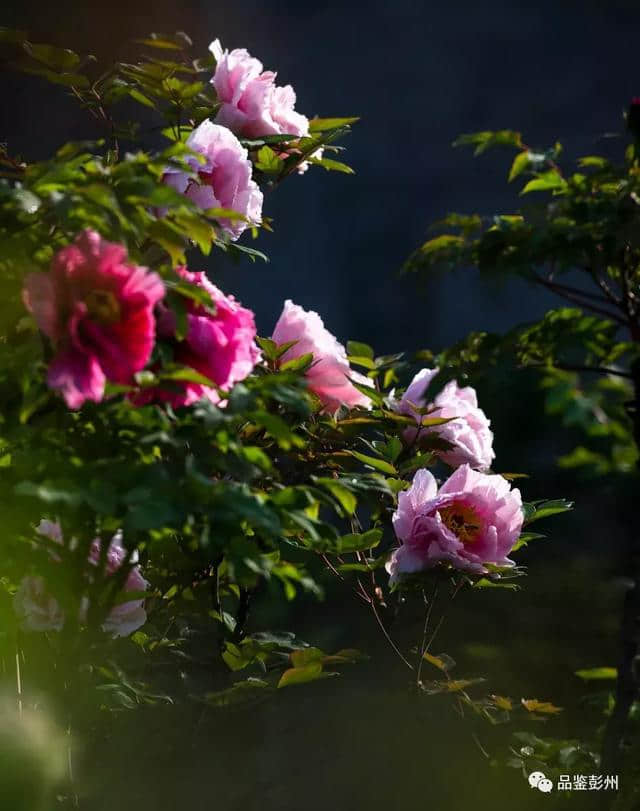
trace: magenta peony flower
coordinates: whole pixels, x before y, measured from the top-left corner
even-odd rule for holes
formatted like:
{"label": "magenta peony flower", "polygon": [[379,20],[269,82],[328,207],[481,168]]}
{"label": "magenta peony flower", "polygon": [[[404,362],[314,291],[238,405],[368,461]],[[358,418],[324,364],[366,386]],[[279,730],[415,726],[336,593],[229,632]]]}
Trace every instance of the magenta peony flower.
{"label": "magenta peony flower", "polygon": [[[171,310],[165,308],[158,322],[158,334],[172,343],[174,350],[173,357],[177,363],[192,368],[211,380],[220,389],[227,391],[250,374],[260,357],[260,352],[255,342],[256,330],[253,313],[236,302],[232,296],[226,296],[208,280],[204,273],[190,272],[183,267],[175,271],[185,280],[206,290],[211,296],[215,312],[210,311],[190,299],[187,305],[187,336],[180,342],[175,336],[175,319]],[[216,388],[199,383],[172,380],[168,386],[161,385],[143,390],[134,396],[133,401],[139,406],[155,401],[169,402],[174,407],[189,405],[204,397],[215,403],[219,403],[220,396]]]}
{"label": "magenta peony flower", "polygon": [[295,111],[296,95],[291,85],[279,86],[275,84],[276,73],[263,70],[262,62],[252,57],[245,49],[223,50],[219,40],[215,40],[209,47],[216,59],[217,65],[212,81],[221,105],[214,120],[239,135],[252,138],[268,135],[288,134],[302,137],[309,135],[309,121],[305,116]]}
{"label": "magenta peony flower", "polygon": [[206,119],[192,132],[186,142],[187,147],[205,157],[204,164],[194,157],[187,158],[187,162],[198,175],[198,182],[191,178],[188,174],[177,169],[168,169],[163,177],[165,181],[179,192],[184,194],[204,210],[219,208],[231,210],[245,217],[247,221],[238,219],[219,219],[219,224],[235,241],[247,227],[261,223],[263,195],[258,186],[252,178],[252,165],[247,151],[230,130]]}
{"label": "magenta peony flower", "polygon": [[[37,576],[26,576],[22,580],[14,598],[14,608],[23,628],[32,631],[61,630],[65,622],[65,616],[58,602],[49,592],[44,578]],[[146,622],[146,612],[144,608],[144,599],[137,596],[132,600],[114,605],[102,626],[104,631],[114,636],[127,636],[140,627]],[[106,554],[105,569],[106,576],[112,576],[126,560],[127,552],[122,546],[122,536],[119,531],[112,539]],[[130,571],[124,586],[124,592],[145,592],[149,585],[142,576],[138,565],[134,565]],[[62,545],[63,541],[61,526],[56,522],[41,520],[36,532]],[[101,539],[95,539],[91,546],[88,561],[91,565],[98,566],[100,562]],[[80,611],[80,620],[85,621],[88,608],[87,600],[83,598]],[[137,564],[137,552],[133,552],[130,563]],[[61,560],[55,554],[51,553],[52,560]]]}
{"label": "magenta peony flower", "polygon": [[97,402],[103,398],[105,382],[130,383],[134,373],[142,369],[149,358],[154,344],[155,326],[153,307],[164,295],[164,286],[160,277],[145,268],[129,264],[124,246],[105,241],[94,231],[86,230],[77,237],[74,243],[57,252],[48,273],[32,273],[27,277],[23,294],[25,305],[33,314],[39,327],[51,340],[57,349],[49,368],[48,385],[61,392],[69,408],[77,409],[88,399]]}
{"label": "magenta peony flower", "polygon": [[499,475],[488,475],[474,470],[466,464],[459,467],[438,490],[434,476],[426,469],[417,470],[410,489],[399,494],[398,507],[393,517],[394,530],[401,543],[386,566],[393,584],[403,575],[427,570],[442,562],[460,570],[476,574],[486,573],[485,564],[490,563],[502,566],[514,565],[507,557],[520,535],[523,519],[521,495],[518,489],[512,489],[508,481]]}
{"label": "magenta peony flower", "polygon": [[395,411],[413,417],[419,426],[423,419],[436,418],[457,418],[441,425],[421,428],[418,435],[418,429],[408,428],[404,433],[405,440],[410,443],[430,432],[435,432],[453,446],[450,451],[440,452],[440,457],[453,468],[466,463],[473,468],[483,470],[489,469],[495,456],[493,449],[493,433],[490,428],[490,422],[478,405],[476,391],[471,387],[459,387],[456,381],[450,381],[429,405],[429,413],[425,416],[419,414],[416,409],[425,407],[427,388],[440,369],[423,369],[414,377],[406,391],[400,400],[393,400],[391,404]]}
{"label": "magenta peony flower", "polygon": [[285,362],[309,353],[313,354],[313,363],[307,371],[306,376],[309,388],[316,394],[323,404],[325,413],[334,414],[342,404],[352,409],[356,406],[371,407],[371,400],[351,384],[350,378],[361,384],[372,386],[372,380],[351,370],[345,348],[324,326],[322,319],[316,312],[306,310],[287,299],[271,338],[279,345],[293,341],[297,342],[281,356],[281,361]]}

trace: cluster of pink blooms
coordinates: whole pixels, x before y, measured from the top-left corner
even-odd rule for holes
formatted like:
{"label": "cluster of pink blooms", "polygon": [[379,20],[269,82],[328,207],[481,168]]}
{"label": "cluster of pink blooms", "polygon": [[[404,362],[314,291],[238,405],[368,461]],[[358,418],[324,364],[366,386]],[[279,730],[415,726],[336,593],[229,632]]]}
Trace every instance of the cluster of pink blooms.
{"label": "cluster of pink blooms", "polygon": [[135,373],[141,371],[149,361],[157,336],[176,343],[175,360],[209,377],[214,386],[174,381],[170,398],[161,388],[151,388],[131,399],[140,404],[158,400],[169,400],[175,405],[188,405],[203,395],[218,403],[218,389],[226,391],[249,374],[260,356],[255,341],[256,331],[252,312],[242,307],[207,281],[203,274],[189,273],[185,268],[177,271],[185,280],[208,291],[215,306],[210,310],[190,302],[187,307],[188,332],[184,341],[177,342],[172,312],[164,305],[165,286],[158,274],[128,262],[125,247],[104,241],[96,232],[86,230],[73,243],[55,254],[49,273],[30,273],[25,282],[24,301],[43,333],[49,337],[56,351],[48,371],[48,385],[60,392],[71,409],[79,408],[86,400],[102,401],[106,381],[133,386]]}
{"label": "cluster of pink blooms", "polygon": [[[418,470],[409,489],[399,495],[397,509],[393,517],[394,530],[401,544],[393,553],[387,567],[392,583],[407,575],[426,570],[442,563],[472,574],[487,573],[486,563],[506,567],[514,564],[507,556],[519,537],[523,523],[521,494],[503,476],[486,473],[495,457],[490,422],[479,407],[475,390],[470,387],[460,387],[455,380],[449,382],[429,403],[426,391],[439,369],[422,369],[413,379],[400,400],[391,397],[391,406],[396,412],[415,419],[416,427],[409,427],[403,432],[406,444],[417,444],[434,432],[448,443],[447,449],[439,452],[440,459],[457,470],[439,488],[434,477],[427,469]],[[439,425],[424,424],[434,417],[449,420]]]}
{"label": "cluster of pink blooms", "polygon": [[[135,387],[136,374],[149,364],[157,338],[170,346],[175,363],[193,370],[207,380],[162,379],[162,368],[152,367],[160,376],[159,382],[128,395],[133,406],[165,401],[175,407],[191,405],[204,397],[217,405],[233,385],[246,378],[260,359],[253,313],[219,290],[202,274],[178,268],[179,278],[209,293],[211,307],[186,299],[186,335],[178,337],[174,313],[165,302],[165,286],[159,274],[130,262],[124,246],[108,242],[88,229],[55,255],[49,272],[29,274],[25,283],[24,302],[55,349],[48,373],[48,385],[61,393],[69,407],[76,410],[86,401],[102,401],[107,382]],[[400,494],[393,524],[400,544],[387,566],[393,580],[444,563],[471,573],[485,573],[487,563],[510,566],[508,555],[519,535],[523,519],[520,495],[503,477],[487,474],[495,455],[489,420],[478,405],[475,389],[450,382],[430,401],[427,391],[439,369],[423,369],[416,375],[400,399],[390,396],[390,408],[416,421],[402,432],[406,445],[417,445],[435,432],[448,446],[438,453],[444,462],[457,469],[438,491],[436,480],[428,470],[418,470],[409,490]],[[274,135],[309,136],[309,119],[296,111],[293,87],[276,85],[276,76],[245,50],[224,51],[217,40],[210,47],[217,64],[212,81],[220,103],[214,121],[204,120],[189,136],[188,170],[167,168],[164,181],[206,211],[223,209],[241,216],[213,215],[232,241],[248,227],[261,223],[263,195],[253,177],[250,156],[238,137],[255,138]],[[372,386],[371,380],[351,369],[345,348],[325,327],[320,316],[287,300],[271,337],[277,345],[291,344],[280,358],[282,363],[308,354],[312,356],[305,374],[308,387],[319,399],[323,413],[336,415],[340,408],[372,407],[363,387]],[[64,616],[41,577],[25,577],[16,596],[16,607],[27,627],[43,630],[63,627]],[[146,619],[142,600],[134,600],[113,609],[104,627],[116,634],[129,633]],[[107,574],[117,571],[126,554],[116,534],[107,553]],[[129,575],[126,590],[142,590],[147,586],[136,565]],[[41,524],[41,532],[62,542],[59,526]],[[95,541],[88,560],[97,565],[101,549]],[[448,420],[440,425],[428,424],[433,417]]]}
{"label": "cluster of pink blooms", "polygon": [[[30,631],[58,631],[62,629],[66,619],[63,611],[57,600],[51,594],[43,577],[30,575],[23,578],[14,597],[14,608],[23,628]],[[123,588],[125,593],[130,592],[134,596],[131,600],[118,603],[111,609],[102,626],[103,630],[113,636],[128,636],[143,625],[147,619],[144,603],[144,597],[139,596],[148,589],[148,582],[142,577],[135,552],[130,559],[130,563],[134,564],[130,570]],[[105,562],[105,575],[109,577],[116,573],[127,559],[127,552],[122,545],[122,535],[118,532],[112,539],[107,550]],[[60,524],[43,519],[36,530],[40,535],[62,545],[63,537]],[[101,539],[94,539],[89,552],[88,561],[91,565],[97,567],[101,561]],[[86,598],[81,601],[79,612],[79,621],[85,623],[89,606]],[[55,553],[51,553],[52,560],[60,560]]]}
{"label": "cluster of pink blooms", "polygon": [[[187,159],[191,172],[168,168],[163,179],[179,192],[184,194],[203,210],[224,209],[232,211],[241,216],[234,218],[217,217],[218,223],[233,241],[248,227],[261,224],[263,195],[252,176],[252,164],[238,137],[255,138],[276,135],[289,135],[298,138],[309,136],[309,119],[295,110],[296,96],[292,86],[276,86],[274,72],[264,71],[262,63],[244,49],[224,50],[217,39],[209,46],[218,63],[211,81],[216,91],[219,105],[214,121],[206,119],[189,135],[186,144],[195,155]],[[301,172],[308,166],[305,161],[300,167]]]}

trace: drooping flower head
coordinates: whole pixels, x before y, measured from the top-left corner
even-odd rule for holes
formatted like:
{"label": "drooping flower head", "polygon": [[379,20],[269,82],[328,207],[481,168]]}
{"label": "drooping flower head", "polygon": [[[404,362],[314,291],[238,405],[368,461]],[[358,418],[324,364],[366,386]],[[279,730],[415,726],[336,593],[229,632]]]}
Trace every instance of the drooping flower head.
{"label": "drooping flower head", "polygon": [[279,86],[275,85],[276,73],[264,70],[261,62],[249,54],[246,49],[223,50],[219,40],[215,40],[209,47],[216,59],[217,65],[212,81],[220,103],[215,122],[227,127],[237,134],[252,138],[268,135],[288,134],[302,137],[309,135],[309,120],[295,110],[296,96],[291,85]]}
{"label": "drooping flower head", "polygon": [[[62,629],[66,620],[64,612],[56,599],[51,593],[43,577],[30,575],[23,578],[14,597],[14,608],[23,629],[31,631],[58,631]],[[144,624],[147,618],[142,593],[147,591],[149,584],[142,576],[137,560],[137,552],[133,552],[129,561],[132,565],[122,590],[136,595],[132,600],[113,605],[102,626],[104,631],[114,636],[128,636]],[[107,578],[116,573],[127,559],[127,552],[122,545],[122,536],[119,531],[113,537],[106,552],[104,573]],[[37,528],[37,532],[59,544],[63,543],[62,529],[57,522],[42,520]],[[101,565],[101,541],[97,537],[91,544],[88,561],[94,567]],[[87,600],[82,598],[79,615],[80,622],[85,621],[88,608]],[[60,558],[51,551],[50,556],[53,561],[60,562]]]}
{"label": "drooping flower head", "polygon": [[325,327],[321,318],[316,312],[306,310],[287,299],[271,338],[278,344],[296,341],[281,357],[281,361],[285,362],[309,353],[313,354],[313,362],[305,374],[309,388],[316,394],[323,404],[325,413],[334,414],[342,404],[352,408],[356,406],[371,407],[371,400],[362,393],[351,383],[351,379],[364,385],[372,385],[370,379],[353,371],[350,366],[345,348]]}
{"label": "drooping flower head", "polygon": [[398,507],[393,517],[393,524],[396,535],[401,544],[394,552],[387,566],[393,583],[402,576],[430,569],[440,563],[446,563],[459,570],[477,574],[485,573],[487,563],[503,566],[514,565],[508,556],[520,534],[523,522],[522,502],[519,489],[512,489],[508,481],[501,476],[481,473],[465,464],[459,467],[438,490],[434,476],[426,469],[417,470],[410,489],[399,494]]}
{"label": "drooping flower head", "polygon": [[[414,418],[418,426],[428,419],[435,418],[449,418],[448,422],[435,426],[424,426],[419,429],[410,427],[404,432],[405,440],[410,443],[434,432],[452,446],[449,450],[439,452],[440,457],[453,468],[466,463],[475,469],[486,470],[490,468],[495,456],[493,449],[493,433],[490,428],[490,422],[483,410],[479,408],[475,390],[471,386],[459,387],[456,381],[449,381],[429,404],[427,397],[427,389],[440,370],[424,368],[414,377],[401,399],[392,401],[392,407],[398,412]],[[428,415],[421,415],[418,411],[428,403],[429,409]]]}
{"label": "drooping flower head", "polygon": [[48,385],[61,392],[69,408],[78,409],[86,400],[101,401],[106,381],[124,384],[130,383],[135,372],[141,370],[149,359],[154,343],[155,333],[154,306],[164,295],[164,285],[159,275],[128,262],[125,246],[108,242],[93,230],[84,230],[73,243],[57,252],[48,273],[32,273],[27,277],[23,295],[26,307],[32,312],[41,331],[51,339],[56,351],[48,371]]}
{"label": "drooping flower head", "polygon": [[186,142],[186,146],[203,157],[204,163],[192,156],[185,160],[197,174],[197,181],[179,169],[168,169],[164,176],[165,182],[188,197],[202,209],[227,209],[243,216],[247,220],[222,218],[217,222],[235,241],[250,224],[256,225],[261,222],[263,195],[252,176],[252,165],[247,151],[229,129],[206,119],[192,131]]}
{"label": "drooping flower head", "polygon": [[[192,368],[209,379],[221,390],[227,391],[250,374],[260,357],[260,352],[255,342],[256,332],[253,312],[243,307],[231,296],[227,296],[209,281],[204,273],[190,272],[183,267],[176,271],[181,278],[207,291],[213,301],[213,309],[208,309],[189,298],[187,305],[187,332],[184,340],[179,341],[175,336],[176,329],[175,318],[171,310],[164,308],[158,322],[158,335],[172,344],[174,362]],[[216,404],[221,400],[217,388],[196,382],[172,380],[170,386],[158,386],[142,390],[133,400],[139,405],[154,401],[170,402],[173,407],[189,405],[203,397]]]}

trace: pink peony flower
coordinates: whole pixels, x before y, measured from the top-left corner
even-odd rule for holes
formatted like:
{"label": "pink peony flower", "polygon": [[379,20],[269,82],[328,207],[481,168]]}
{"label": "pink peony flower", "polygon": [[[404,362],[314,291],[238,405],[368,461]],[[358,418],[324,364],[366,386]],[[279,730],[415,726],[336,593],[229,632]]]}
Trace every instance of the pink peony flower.
{"label": "pink peony flower", "polygon": [[33,314],[40,329],[51,339],[56,349],[48,374],[48,385],[61,392],[69,408],[77,409],[88,399],[97,402],[102,399],[106,380],[125,384],[130,382],[134,373],[142,369],[149,358],[154,344],[155,326],[153,307],[164,295],[164,285],[157,274],[127,262],[126,250],[123,246],[105,241],[94,230],[84,230],[73,243],[57,252],[48,273],[32,273],[27,277],[23,294],[25,305]]}
{"label": "pink peony flower", "polygon": [[250,55],[245,49],[223,50],[219,40],[215,40],[209,47],[216,59],[217,65],[212,81],[221,105],[216,116],[215,122],[230,129],[237,134],[252,138],[268,135],[288,134],[302,137],[309,135],[309,121],[305,116],[295,111],[296,95],[291,85],[279,86],[275,84],[276,73],[264,70],[261,62]]}
{"label": "pink peony flower", "polygon": [[[173,344],[175,361],[180,364],[192,368],[208,378],[220,389],[227,391],[250,374],[260,357],[260,352],[255,342],[256,330],[253,313],[236,302],[232,296],[226,296],[208,280],[205,274],[190,272],[183,267],[176,270],[183,279],[206,290],[211,296],[215,312],[210,311],[190,299],[187,305],[187,318],[188,330],[184,340],[178,341],[175,336],[175,319],[171,310],[165,308],[158,321],[158,334]],[[157,400],[169,402],[175,407],[189,405],[204,397],[217,404],[221,399],[216,387],[187,381],[171,381],[169,389],[158,386],[143,390],[133,398],[138,406]]]}
{"label": "pink peony flower", "polygon": [[415,418],[418,425],[424,420],[432,418],[456,418],[437,426],[422,427],[418,435],[418,429],[408,428],[404,433],[405,440],[410,444],[429,432],[435,432],[454,447],[438,455],[453,468],[466,463],[475,469],[486,470],[490,468],[495,455],[493,448],[493,433],[490,428],[490,421],[479,407],[475,390],[471,387],[459,387],[456,381],[450,381],[429,405],[430,409],[428,415],[420,415],[416,410],[425,406],[427,388],[440,369],[422,369],[414,378],[401,399],[392,401],[392,406],[395,411]]}
{"label": "pink peony flower", "polygon": [[[49,592],[44,578],[37,576],[26,576],[22,580],[14,598],[14,608],[25,630],[36,631],[61,630],[65,622],[65,616],[58,602]],[[102,626],[104,631],[114,636],[127,636],[140,627],[146,622],[146,612],[144,608],[144,598],[136,596],[133,600],[118,604],[113,607]],[[119,531],[112,539],[106,554],[105,571],[106,577],[114,575],[126,559],[127,553],[122,544],[122,536]],[[123,588],[125,592],[145,592],[149,585],[142,576],[138,565],[134,565],[130,571]],[[58,523],[43,519],[35,531],[62,545],[63,541],[62,529]],[[87,562],[94,566],[99,566],[101,558],[101,539],[93,539]],[[87,600],[83,599],[80,611],[80,620],[85,621],[88,608]],[[137,552],[133,552],[130,563],[137,564]],[[59,562],[60,558],[52,553],[51,558]]]}
{"label": "pink peony flower", "polygon": [[44,578],[37,576],[26,576],[21,581],[14,597],[14,609],[20,621],[21,626],[24,630],[37,632],[54,631],[60,631],[64,625],[65,617],[56,599],[48,592]]}
{"label": "pink peony flower", "polygon": [[[146,623],[147,617],[144,605],[144,598],[136,597],[135,599],[115,605],[111,610],[102,626],[104,631],[116,637],[121,637],[129,635]],[[122,545],[122,535],[119,531],[112,539],[108,548],[105,563],[105,575],[110,576],[117,572],[127,557],[127,551]],[[142,576],[138,565],[134,565],[128,575],[123,588],[124,592],[140,593],[145,592],[150,585]],[[97,566],[100,562],[101,546],[99,539],[95,539],[92,544],[89,556],[89,562]],[[137,564],[138,559],[137,550],[131,556],[130,563]]]}
{"label": "pink peony flower", "polygon": [[235,241],[248,226],[261,223],[263,195],[258,186],[252,178],[252,165],[247,151],[230,130],[206,119],[192,132],[186,142],[187,146],[204,157],[204,164],[194,157],[187,158],[187,162],[198,175],[198,181],[191,178],[188,174],[177,169],[168,169],[164,176],[165,182],[188,197],[201,208],[205,210],[219,208],[231,210],[245,217],[248,221],[237,219],[219,219],[219,224]]}
{"label": "pink peony flower", "polygon": [[278,345],[293,341],[297,342],[281,356],[281,361],[285,362],[309,353],[313,354],[313,363],[307,371],[306,376],[309,388],[316,394],[323,404],[325,413],[334,414],[342,404],[352,409],[356,406],[371,407],[371,400],[351,384],[350,378],[361,384],[372,386],[372,380],[351,370],[345,348],[324,326],[322,319],[316,312],[305,310],[288,299],[271,337]]}
{"label": "pink peony flower", "polygon": [[426,469],[417,470],[410,488],[398,496],[398,507],[393,517],[394,530],[401,544],[394,552],[387,566],[393,584],[403,575],[424,571],[442,562],[460,570],[476,574],[486,573],[485,563],[509,566],[514,564],[507,556],[520,535],[523,519],[521,495],[518,489],[512,489],[508,481],[499,475],[489,475],[474,470],[466,464],[459,467],[438,490],[434,476]]}

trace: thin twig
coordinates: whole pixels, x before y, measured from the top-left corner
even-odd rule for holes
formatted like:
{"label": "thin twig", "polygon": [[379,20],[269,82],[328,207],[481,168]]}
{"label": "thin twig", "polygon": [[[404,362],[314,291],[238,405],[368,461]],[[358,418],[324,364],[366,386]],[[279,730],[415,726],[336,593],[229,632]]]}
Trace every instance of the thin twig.
{"label": "thin twig", "polygon": [[[533,278],[535,282],[564,298],[618,323],[618,324],[626,326],[627,322],[623,317],[589,301],[591,295],[575,288],[571,288],[543,278],[534,273]],[[600,301],[604,300],[600,297],[596,297]]]}
{"label": "thin twig", "polygon": [[436,583],[430,602],[427,599],[423,588],[422,592],[423,600],[427,609],[425,613],[425,619],[423,631],[423,635],[418,664],[417,683],[419,686],[421,679],[421,673],[424,660],[424,655],[427,649],[426,644],[427,631],[432,611],[438,592],[438,584]]}
{"label": "thin twig", "polygon": [[406,664],[409,669],[414,670],[414,668],[401,652],[393,641],[386,629],[376,609],[373,599],[371,602],[371,608],[376,619],[385,637],[390,645],[402,661]]}

